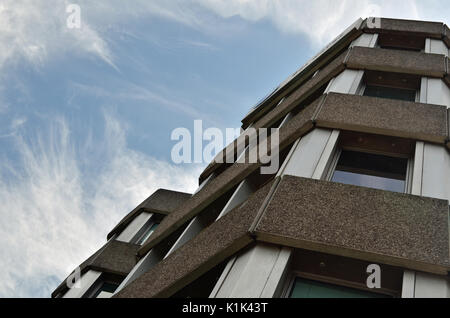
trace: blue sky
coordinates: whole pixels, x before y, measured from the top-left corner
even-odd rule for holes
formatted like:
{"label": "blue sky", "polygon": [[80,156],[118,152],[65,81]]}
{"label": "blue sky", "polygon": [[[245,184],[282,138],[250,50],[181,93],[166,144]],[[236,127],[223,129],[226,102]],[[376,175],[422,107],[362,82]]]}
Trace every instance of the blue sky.
{"label": "blue sky", "polygon": [[[194,192],[202,165],[174,165],[169,154],[174,143],[169,136],[176,127],[192,128],[194,119],[202,119],[204,127],[238,128],[242,118],[255,103],[301,66],[322,47],[360,16],[383,16],[448,21],[450,11],[445,1],[427,1],[427,5],[412,1],[385,1],[351,0],[344,1],[194,0],[151,1],[137,0],[121,1],[3,0],[0,4],[0,184],[2,255],[0,259],[0,297],[47,297],[64,277],[105,242],[106,234],[125,214],[158,188]],[[65,8],[72,2],[81,7],[81,29],[67,29]]]}

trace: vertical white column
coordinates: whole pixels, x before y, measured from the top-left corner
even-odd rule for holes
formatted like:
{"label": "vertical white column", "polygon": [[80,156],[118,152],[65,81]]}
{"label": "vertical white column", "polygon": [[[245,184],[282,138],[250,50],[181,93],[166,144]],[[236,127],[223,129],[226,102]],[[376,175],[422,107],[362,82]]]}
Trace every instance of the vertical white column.
{"label": "vertical white column", "polygon": [[450,298],[450,282],[446,279],[441,276],[432,275],[430,274],[417,272],[416,277],[415,283],[416,285],[414,298]]}
{"label": "vertical white column", "polygon": [[[421,102],[440,105],[444,105],[450,108],[450,88],[440,79],[433,78],[429,78],[423,77],[421,85]],[[449,57],[449,50],[446,45],[442,40],[430,39],[426,39],[425,53],[442,54]]]}
{"label": "vertical white column", "polygon": [[[283,175],[289,175],[308,178],[312,178],[314,175],[316,179],[321,179],[321,173],[324,172],[327,162],[332,158],[332,151],[330,151],[330,146],[334,147],[337,141],[338,132],[333,133],[332,130],[315,128],[312,132],[300,139],[283,171]],[[332,138],[332,145],[329,145],[330,138]]]}
{"label": "vertical white column", "polygon": [[[421,195],[428,197],[450,200],[450,155],[444,146],[424,143],[423,163],[422,186]],[[415,288],[414,297],[423,298],[446,298],[450,297],[450,281],[448,277],[444,276],[440,276],[416,272],[415,279]]]}
{"label": "vertical white column", "polygon": [[[325,92],[327,94],[331,92],[347,94],[357,94],[359,88],[362,83],[362,80],[364,75],[364,71],[360,70],[352,70],[346,69],[340,74],[336,77],[331,80]],[[378,40],[378,34],[368,34],[364,33],[354,40],[350,46],[351,47],[359,46],[360,47],[367,47],[372,48],[376,47]]]}
{"label": "vertical white column", "polygon": [[356,94],[361,84],[364,75],[364,71],[360,70],[345,70],[336,77],[331,80],[328,86],[325,91],[326,95],[331,92],[339,93],[352,94]]}
{"label": "vertical white column", "polygon": [[132,220],[122,232],[118,235],[117,240],[120,241],[130,243],[135,238],[138,233],[146,223],[152,216],[154,214],[145,212],[142,212]]}
{"label": "vertical white column", "polygon": [[403,275],[402,293],[401,296],[403,298],[414,298],[415,296],[415,285],[416,273],[413,271],[408,270],[404,270]]}
{"label": "vertical white column", "polygon": [[[414,157],[413,174],[411,190],[411,194],[416,195],[422,195],[422,184],[423,172],[424,152],[425,146],[424,142],[417,142],[416,145]],[[416,272],[409,270],[404,270],[403,276],[402,293],[402,298],[414,298],[415,292],[415,288]]]}
{"label": "vertical white column", "polygon": [[273,297],[281,278],[285,272],[291,256],[291,249],[263,244],[259,244],[254,247],[246,251],[236,258],[229,264],[231,268],[223,272],[227,274],[221,277],[215,287],[210,296],[216,298],[234,298],[238,297],[247,298]]}
{"label": "vertical white column", "polygon": [[[438,145],[421,142],[417,142],[414,160],[414,170],[412,190],[412,194],[448,200],[450,199],[450,155],[443,145]],[[406,270],[404,273],[402,293],[402,297],[407,298],[411,298],[415,297],[422,298],[430,297],[439,298],[443,298],[450,297],[450,282],[447,277]],[[420,97],[420,102],[432,104],[443,105],[450,108],[450,90],[441,79],[426,78],[422,78]],[[425,52],[429,53],[444,54],[448,56],[448,50],[440,40],[427,39]]]}
{"label": "vertical white column", "polygon": [[378,41],[378,34],[372,34],[362,33],[358,38],[354,40],[350,46],[351,47],[359,46],[362,47],[372,47],[372,48],[376,46]]}
{"label": "vertical white column", "polygon": [[443,79],[429,78],[423,77],[421,83],[420,100],[422,103],[426,103],[447,106],[445,107],[450,108],[450,88],[441,80]]}
{"label": "vertical white column", "polygon": [[425,143],[424,150],[422,185],[422,196],[437,198],[446,200],[450,200],[450,155],[444,146]]}
{"label": "vertical white column", "polygon": [[427,38],[429,39],[426,39],[425,49],[425,53],[443,54],[444,55],[448,57],[449,55],[449,50],[445,43],[441,40],[433,39]]}
{"label": "vertical white column", "polygon": [[425,143],[423,142],[416,142],[415,152],[414,156],[413,177],[412,181],[411,194],[416,195],[422,195],[422,183],[423,175],[424,159]]}
{"label": "vertical white column", "polygon": [[222,217],[239,205],[249,198],[248,197],[255,191],[255,190],[254,186],[250,183],[248,179],[244,179],[239,185],[225,206],[221,212],[217,219],[221,218]]}

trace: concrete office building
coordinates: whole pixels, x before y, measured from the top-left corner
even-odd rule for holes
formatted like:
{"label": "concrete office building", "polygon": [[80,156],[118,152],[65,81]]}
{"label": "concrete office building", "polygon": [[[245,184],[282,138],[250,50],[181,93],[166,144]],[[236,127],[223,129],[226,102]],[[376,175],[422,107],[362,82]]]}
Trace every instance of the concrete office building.
{"label": "concrete office building", "polygon": [[[198,189],[193,195],[165,190],[157,191],[124,218],[109,234],[106,245],[81,265],[80,288],[68,288],[65,281],[53,292],[52,297],[381,297],[450,297],[449,222],[450,172],[449,113],[450,103],[450,28],[443,23],[386,19],[368,19],[357,21],[320,53],[278,87],[242,120],[242,129],[279,127],[279,149],[280,169],[273,175],[261,174],[261,163],[211,163],[200,176]],[[366,281],[374,264],[379,266],[381,285],[370,289]],[[219,159],[236,150],[240,138],[220,152]],[[246,156],[248,148],[237,156]]]}

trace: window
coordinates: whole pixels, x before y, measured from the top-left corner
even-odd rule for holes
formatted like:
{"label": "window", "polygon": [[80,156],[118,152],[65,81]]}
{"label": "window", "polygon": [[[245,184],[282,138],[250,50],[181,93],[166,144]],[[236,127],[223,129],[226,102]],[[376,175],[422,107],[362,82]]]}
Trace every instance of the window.
{"label": "window", "polygon": [[141,245],[148,239],[155,230],[159,224],[160,223],[151,222],[150,223],[145,225],[145,229],[140,237],[136,242],[136,244]]}
{"label": "window", "polygon": [[299,277],[295,279],[289,298],[385,298],[389,296],[384,295],[347,287],[310,280],[304,279]]}
{"label": "window", "polygon": [[107,282],[103,282],[100,287],[96,291],[92,298],[108,298],[112,296],[112,295],[118,287],[119,285],[112,283]]}
{"label": "window", "polygon": [[336,167],[330,181],[385,190],[396,192],[405,192],[405,188],[408,160],[404,158],[399,158],[360,152],[342,150],[340,154]]}
{"label": "window", "polygon": [[416,91],[414,90],[395,88],[387,87],[372,85],[367,85],[364,91],[364,96],[376,97],[381,98],[386,98],[400,100],[410,101],[414,102],[416,98]]}
{"label": "window", "polygon": [[366,96],[391,99],[409,101],[414,102],[419,101],[419,97],[421,78],[418,76],[405,74],[384,72],[366,71],[364,77],[360,90],[360,94]]}
{"label": "window", "polygon": [[210,297],[211,293],[219,280],[225,268],[228,263],[229,259],[228,259],[214,267],[192,282],[171,296],[171,298],[182,299],[192,298],[195,299],[202,298],[206,298]]}
{"label": "window", "polygon": [[412,162],[415,146],[414,141],[407,139],[343,131],[342,130],[335,154],[331,163],[326,179],[335,182],[385,190],[394,192],[407,193],[410,191],[412,176]]}
{"label": "window", "polygon": [[124,278],[124,277],[111,274],[107,273],[102,273],[100,277],[96,280],[88,290],[83,296],[83,298],[110,298],[114,293]]}
{"label": "window", "polygon": [[383,34],[379,34],[378,39],[378,45],[380,48],[389,49],[404,50],[415,51],[419,52],[425,50],[425,37],[422,36],[400,35],[385,33]]}
{"label": "window", "polygon": [[381,274],[380,288],[370,288],[366,285],[368,276],[367,269],[371,262],[346,257],[299,249],[295,249],[292,256],[287,275],[279,292],[275,297],[298,298],[383,298],[400,297],[403,283],[403,269],[396,267],[379,263]]}
{"label": "window", "polygon": [[150,216],[143,225],[140,226],[139,230],[135,233],[133,237],[129,242],[133,244],[142,245],[144,244],[153,233],[156,229],[159,224],[161,223],[165,216],[165,215],[160,214],[156,213],[146,213],[150,215]]}

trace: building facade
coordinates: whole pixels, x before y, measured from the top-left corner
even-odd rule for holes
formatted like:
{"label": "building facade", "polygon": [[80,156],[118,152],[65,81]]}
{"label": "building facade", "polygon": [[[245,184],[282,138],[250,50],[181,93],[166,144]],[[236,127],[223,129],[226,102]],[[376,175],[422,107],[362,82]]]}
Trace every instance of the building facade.
{"label": "building facade", "polygon": [[[449,219],[450,179],[450,65],[449,61],[450,29],[444,23],[376,18],[357,21],[303,67],[291,76],[247,114],[242,121],[243,135],[224,149],[200,176],[198,189],[193,195],[160,189],[126,216],[109,234],[105,246],[87,260],[53,292],[52,297],[265,297],[395,297],[410,298],[431,297],[450,298]],[[268,163],[245,161],[251,151],[247,136],[261,128],[278,128],[279,142],[272,153],[281,162],[276,173],[264,174],[261,169]],[[73,280],[78,282],[76,288],[67,283]]]}

